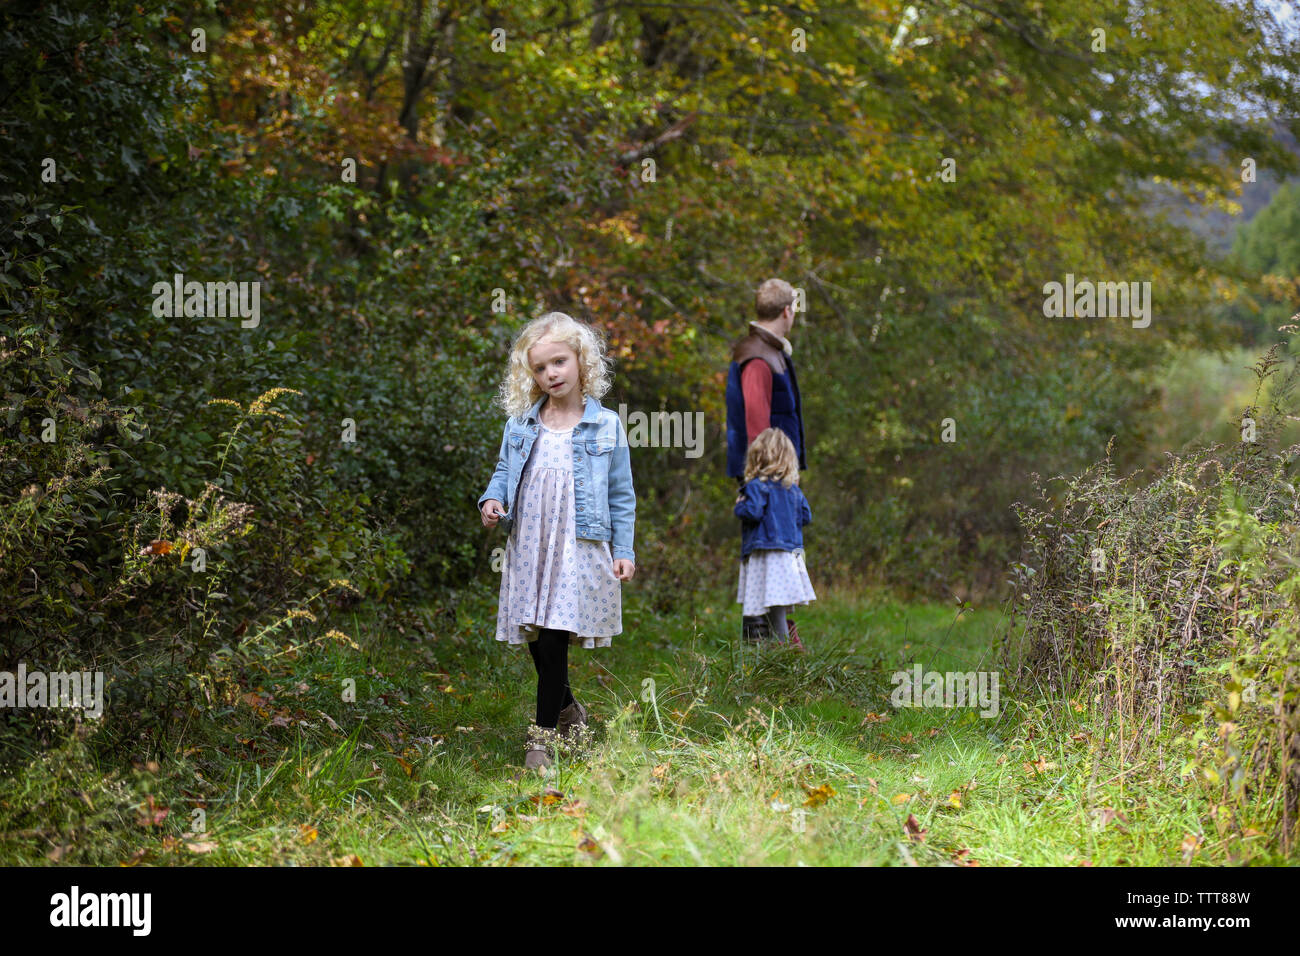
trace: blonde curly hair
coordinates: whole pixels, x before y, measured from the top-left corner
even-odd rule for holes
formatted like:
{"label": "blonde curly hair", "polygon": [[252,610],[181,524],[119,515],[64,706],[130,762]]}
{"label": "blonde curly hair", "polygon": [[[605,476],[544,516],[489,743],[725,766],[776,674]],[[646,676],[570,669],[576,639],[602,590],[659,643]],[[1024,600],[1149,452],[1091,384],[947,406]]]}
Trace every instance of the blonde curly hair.
{"label": "blonde curly hair", "polygon": [[799,482],[799,469],[797,455],[792,442],[782,429],[769,427],[756,436],[747,451],[744,476],[746,482],[759,478],[781,482],[787,488]]}
{"label": "blonde curly hair", "polygon": [[531,349],[544,340],[559,342],[571,348],[577,354],[582,393],[600,400],[612,386],[611,365],[603,336],[593,327],[562,312],[553,311],[534,319],[516,337],[510,353],[507,372],[500,386],[499,403],[511,417],[523,417],[544,393],[537,385],[531,370],[528,355]]}

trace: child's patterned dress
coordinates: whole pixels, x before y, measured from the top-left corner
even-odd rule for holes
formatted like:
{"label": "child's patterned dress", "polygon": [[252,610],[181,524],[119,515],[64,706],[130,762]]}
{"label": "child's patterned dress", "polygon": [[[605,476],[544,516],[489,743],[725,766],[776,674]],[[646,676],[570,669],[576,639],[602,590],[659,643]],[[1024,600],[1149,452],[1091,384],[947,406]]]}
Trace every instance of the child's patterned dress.
{"label": "child's patterned dress", "polygon": [[811,603],[816,597],[807,571],[803,548],[792,551],[756,549],[742,559],[739,577],[737,602],[743,604],[742,615],[753,616],[765,614],[770,607],[804,605]]}
{"label": "child's patterned dress", "polygon": [[621,592],[608,541],[577,539],[573,471],[572,428],[557,432],[543,425],[522,472],[502,574],[496,640],[519,645],[536,639],[538,627],[570,631],[570,643],[588,648],[610,646],[611,637],[621,633]]}

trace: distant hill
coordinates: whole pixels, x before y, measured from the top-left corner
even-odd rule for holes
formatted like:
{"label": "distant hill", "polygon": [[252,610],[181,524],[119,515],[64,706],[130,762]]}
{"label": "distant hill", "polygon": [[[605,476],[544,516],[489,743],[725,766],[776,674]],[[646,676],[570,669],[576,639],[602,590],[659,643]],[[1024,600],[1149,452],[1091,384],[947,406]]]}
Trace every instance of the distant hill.
{"label": "distant hill", "polygon": [[[1267,205],[1284,181],[1300,181],[1300,176],[1280,178],[1268,170],[1258,169],[1256,182],[1243,185],[1242,194],[1236,199],[1243,209],[1237,217],[1220,211],[1196,205],[1159,184],[1146,183],[1151,209],[1165,211],[1172,222],[1180,223],[1204,238],[1211,249],[1224,256],[1229,253],[1237,230]],[[1300,158],[1300,143],[1283,122],[1273,122],[1276,138],[1294,155]],[[1241,159],[1227,160],[1220,151],[1213,151],[1224,165],[1239,167]]]}

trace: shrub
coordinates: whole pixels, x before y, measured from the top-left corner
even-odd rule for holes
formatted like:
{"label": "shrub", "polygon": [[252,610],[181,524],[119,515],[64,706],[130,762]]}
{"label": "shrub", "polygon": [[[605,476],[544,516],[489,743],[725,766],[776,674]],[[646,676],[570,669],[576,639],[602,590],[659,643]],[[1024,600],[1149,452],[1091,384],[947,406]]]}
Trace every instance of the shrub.
{"label": "shrub", "polygon": [[1038,504],[1016,506],[1027,535],[1027,558],[1015,566],[1016,612],[1024,618],[1023,642],[1007,646],[1007,666],[1018,660],[1018,676],[1062,696],[1091,698],[1105,716],[1118,760],[1125,765],[1147,750],[1174,742],[1187,750],[1181,774],[1209,789],[1216,828],[1271,828],[1285,853],[1294,844],[1300,791],[1300,726],[1296,677],[1300,670],[1300,549],[1296,534],[1300,503],[1294,476],[1299,445],[1277,448],[1300,372],[1298,362],[1278,379],[1280,346],[1273,346],[1255,367],[1260,391],[1274,379],[1267,412],[1247,407],[1245,416],[1257,419],[1255,439],[1173,455],[1149,484],[1117,476],[1109,458],[1069,480],[1055,504],[1040,484]]}

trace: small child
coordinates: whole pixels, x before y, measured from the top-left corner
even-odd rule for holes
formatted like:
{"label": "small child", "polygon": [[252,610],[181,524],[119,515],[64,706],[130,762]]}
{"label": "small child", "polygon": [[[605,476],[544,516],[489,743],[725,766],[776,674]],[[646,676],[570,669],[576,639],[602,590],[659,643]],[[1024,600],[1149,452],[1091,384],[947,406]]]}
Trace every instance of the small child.
{"label": "small child", "polygon": [[483,525],[492,527],[505,518],[509,531],[500,587],[496,640],[511,645],[527,644],[537,672],[536,724],[529,728],[524,770],[550,766],[546,731],[571,739],[586,724],[587,712],[575,699],[568,684],[568,647],[572,644],[590,648],[610,646],[612,637],[621,633],[621,582],[633,578],[635,506],[628,442],[618,415],[599,403],[611,384],[604,344],[592,327],[558,311],[531,321],[514,341],[500,400],[508,413],[497,463],[488,487],[478,502]]}
{"label": "small child", "polygon": [[[811,522],[810,506],[798,486],[799,468],[794,445],[780,428],[767,428],[756,437],[747,450],[743,484],[733,512],[742,519],[742,552],[737,601],[742,604],[744,616],[765,616],[770,641],[785,643],[787,636],[786,612],[796,604],[807,604],[816,599],[806,568],[801,527]],[[767,635],[750,633],[745,638],[756,644]]]}

